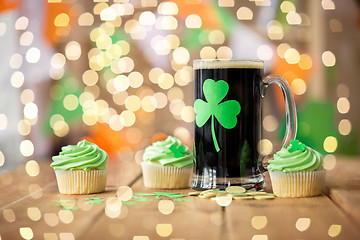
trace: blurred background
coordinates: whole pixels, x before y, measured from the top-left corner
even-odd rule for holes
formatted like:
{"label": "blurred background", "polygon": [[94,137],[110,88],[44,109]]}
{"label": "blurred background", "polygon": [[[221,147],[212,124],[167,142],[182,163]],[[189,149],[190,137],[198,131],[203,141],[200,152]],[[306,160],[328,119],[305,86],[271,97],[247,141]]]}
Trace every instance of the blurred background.
{"label": "blurred background", "polygon": [[[193,123],[195,116],[193,110],[193,77],[192,60],[205,59],[255,58],[265,60],[265,74],[276,73],[288,79],[296,100],[299,120],[298,139],[322,152],[329,167],[336,161],[336,155],[359,155],[360,111],[356,102],[360,102],[360,80],[360,1],[356,0],[285,0],[174,0],[170,1],[146,0],[0,0],[0,171],[13,168],[22,163],[31,161],[32,167],[37,167],[37,161],[49,160],[51,156],[57,154],[63,145],[75,144],[84,137],[97,144],[109,153],[111,160],[140,161],[143,149],[153,141],[163,139],[168,133],[177,137],[192,148]],[[278,149],[284,133],[284,106],[281,91],[272,86],[268,91],[263,103],[263,137],[259,149],[265,155]]]}

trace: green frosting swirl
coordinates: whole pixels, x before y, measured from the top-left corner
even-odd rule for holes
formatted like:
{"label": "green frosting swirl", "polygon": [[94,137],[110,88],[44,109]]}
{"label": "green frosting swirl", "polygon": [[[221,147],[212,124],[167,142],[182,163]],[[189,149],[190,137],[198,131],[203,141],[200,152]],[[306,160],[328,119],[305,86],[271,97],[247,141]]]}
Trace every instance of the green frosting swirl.
{"label": "green frosting swirl", "polygon": [[106,152],[98,147],[96,144],[83,140],[74,145],[70,145],[62,147],[61,151],[58,156],[53,156],[52,159],[53,161],[50,166],[55,170],[83,170],[87,171],[97,169],[95,170],[100,170],[104,169],[106,164],[108,160],[108,156]]}
{"label": "green frosting swirl", "polygon": [[313,149],[303,144],[302,149],[304,149],[303,152],[300,148],[293,151],[290,149],[294,146],[291,144],[288,146],[282,147],[282,149],[274,154],[273,160],[269,160],[268,170],[273,171],[291,172],[308,171],[314,171],[323,169],[323,158],[321,154]]}
{"label": "green frosting swirl", "polygon": [[191,168],[193,165],[193,155],[187,146],[181,144],[180,140],[172,136],[168,136],[166,140],[154,142],[154,143],[146,148],[143,155],[143,160],[152,162],[160,164],[164,166],[174,166],[179,168],[184,167]]}

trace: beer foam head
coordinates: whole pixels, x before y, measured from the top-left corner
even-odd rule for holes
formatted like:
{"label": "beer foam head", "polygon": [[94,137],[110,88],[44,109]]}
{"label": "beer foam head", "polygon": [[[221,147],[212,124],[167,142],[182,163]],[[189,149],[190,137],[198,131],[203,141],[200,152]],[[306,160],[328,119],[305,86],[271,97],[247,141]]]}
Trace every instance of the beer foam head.
{"label": "beer foam head", "polygon": [[241,59],[237,60],[238,59],[234,60],[195,60],[193,63],[193,68],[194,70],[201,69],[219,69],[238,68],[242,68],[259,69],[263,69],[264,67],[264,62],[260,60],[246,60]]}

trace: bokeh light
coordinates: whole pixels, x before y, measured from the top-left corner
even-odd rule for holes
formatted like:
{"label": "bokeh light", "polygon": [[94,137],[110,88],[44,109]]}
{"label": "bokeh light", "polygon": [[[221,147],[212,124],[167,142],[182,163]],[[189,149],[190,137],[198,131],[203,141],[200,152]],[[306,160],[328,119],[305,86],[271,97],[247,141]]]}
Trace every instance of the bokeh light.
{"label": "bokeh light", "polygon": [[38,175],[39,175],[40,171],[40,167],[38,163],[34,160],[31,160],[27,162],[25,167],[26,171],[29,176],[34,177]]}
{"label": "bokeh light", "polygon": [[165,89],[170,89],[174,84],[174,79],[172,75],[168,73],[162,73],[158,78],[157,82],[160,88],[164,89],[167,90]]}
{"label": "bokeh light", "polygon": [[120,114],[120,118],[121,122],[124,126],[129,127],[133,125],[135,123],[136,117],[134,113],[130,111],[126,110],[124,111]]}
{"label": "bokeh light", "polygon": [[174,211],[175,207],[174,202],[171,200],[160,200],[158,204],[158,208],[159,212],[160,212],[165,215],[169,215],[170,214]]}
{"label": "bokeh light", "polygon": [[335,9],[335,5],[333,1],[331,0],[322,0],[321,3],[322,6],[324,10],[333,10]]}
{"label": "bokeh light", "polygon": [[172,224],[160,224],[160,223],[156,225],[156,233],[161,237],[167,237],[171,235],[173,231],[173,229]]}
{"label": "bokeh light", "polygon": [[23,156],[27,157],[33,155],[34,151],[34,147],[33,143],[29,140],[23,140],[22,142],[21,140],[20,147],[20,151]]}
{"label": "bokeh light", "polygon": [[348,98],[350,94],[350,91],[348,86],[344,84],[339,84],[337,87],[336,91],[337,95],[339,98],[343,97]]}
{"label": "bokeh light", "polygon": [[148,11],[147,11],[140,13],[139,20],[140,24],[147,26],[149,26],[154,25],[156,21],[156,17],[155,16],[152,12]]}
{"label": "bokeh light", "polygon": [[201,59],[215,59],[216,57],[216,50],[213,48],[209,46],[208,46],[201,48],[200,55]]}
{"label": "bokeh light", "polygon": [[301,54],[300,57],[299,63],[298,63],[300,68],[303,70],[307,70],[311,69],[313,64],[312,65],[312,61],[311,57],[307,54]]}
{"label": "bokeh light", "polygon": [[185,106],[181,111],[181,117],[185,122],[189,122],[189,123],[194,121],[195,119],[195,115],[194,108],[191,106]]}
{"label": "bokeh light", "polygon": [[235,3],[235,0],[218,0],[218,5],[221,7],[234,7]]}
{"label": "bokeh light", "polygon": [[79,43],[75,41],[70,41],[65,47],[65,54],[67,58],[67,59],[72,60],[76,60],[80,58],[81,54],[81,47]]}
{"label": "bokeh light", "polygon": [[159,14],[164,15],[177,15],[179,10],[178,11],[178,6],[173,2],[161,2],[158,6],[157,10]]}
{"label": "bokeh light", "polygon": [[93,25],[94,21],[94,17],[91,13],[87,12],[85,12],[81,14],[78,19],[78,25],[81,26],[89,26]]}
{"label": "bokeh light", "polygon": [[284,13],[288,13],[292,11],[296,11],[296,8],[293,2],[289,1],[283,1],[280,5],[280,10]]}
{"label": "bokeh light", "polygon": [[33,47],[29,49],[26,53],[26,58],[27,62],[32,63],[37,63],[39,61],[41,54],[40,50],[37,48],[35,47]]}
{"label": "bokeh light", "polygon": [[14,222],[16,219],[16,217],[15,213],[12,209],[6,208],[8,209],[4,209],[3,212],[3,216],[6,221],[10,223]]}
{"label": "bokeh light", "polygon": [[291,25],[300,25],[302,23],[301,18],[301,17],[298,13],[294,11],[289,11],[291,12],[287,13],[286,18],[287,22]]}
{"label": "bokeh light", "polygon": [[278,127],[278,122],[277,118],[272,115],[268,115],[264,117],[263,122],[263,126],[266,131],[270,132],[274,132]]}
{"label": "bokeh light", "polygon": [[22,16],[18,18],[15,23],[15,29],[18,30],[26,30],[28,26],[29,22],[29,19],[27,17],[23,16]]}
{"label": "bokeh light", "polygon": [[100,19],[103,21],[112,21],[116,19],[117,12],[116,14],[116,12],[113,8],[109,7],[108,8],[104,8],[100,13]]}
{"label": "bokeh light", "polygon": [[348,99],[344,97],[342,97],[338,99],[337,104],[337,108],[339,112],[339,113],[344,114],[348,113],[350,109],[350,103]]}
{"label": "bokeh light", "polygon": [[262,60],[270,60],[273,56],[273,51],[271,47],[267,45],[262,45],[257,48],[257,54],[258,58],[260,58]]}
{"label": "bokeh light", "polygon": [[9,62],[9,66],[14,69],[19,69],[21,67],[23,60],[22,55],[18,54],[13,54],[10,58]]}
{"label": "bokeh light", "polygon": [[2,151],[0,151],[0,167],[4,165],[5,163],[5,157]]}
{"label": "bokeh light", "polygon": [[273,146],[272,142],[268,139],[263,139],[259,141],[258,146],[258,152],[262,155],[269,155],[273,150]]}
{"label": "bokeh light", "polygon": [[66,95],[63,101],[63,104],[66,109],[70,111],[71,111],[75,110],[78,106],[79,104],[78,99],[75,95],[71,94],[67,95]]}
{"label": "bokeh light", "polygon": [[339,123],[338,127],[339,131],[340,134],[342,135],[346,135],[350,134],[352,126],[350,121],[347,119],[342,119]]}
{"label": "bokeh light", "polygon": [[231,59],[233,55],[232,51],[229,47],[225,46],[220,47],[217,51],[217,58],[222,60],[226,60]]}
{"label": "bokeh light", "polygon": [[217,204],[223,207],[228,206],[232,203],[232,196],[227,194],[217,194],[215,199]]}
{"label": "bokeh light", "polygon": [[33,221],[39,221],[41,218],[41,210],[40,212],[39,208],[35,207],[31,207],[27,208],[27,214],[30,220],[31,219]]}
{"label": "bokeh light", "polygon": [[298,79],[294,79],[291,84],[291,87],[293,91],[296,95],[301,95],[305,93],[307,88],[306,85],[305,81],[303,79],[297,78]]}
{"label": "bokeh light", "polygon": [[253,13],[251,9],[247,7],[241,7],[237,10],[236,14],[238,19],[241,20],[252,20],[253,18]]}
{"label": "bokeh light", "polygon": [[34,236],[32,229],[29,227],[21,227],[20,229],[19,227],[19,231],[22,238],[27,239],[32,239]]}
{"label": "bokeh light", "polygon": [[54,25],[57,27],[64,27],[68,26],[69,22],[70,22],[70,18],[68,14],[64,13],[61,13],[57,15],[54,20]]}
{"label": "bokeh light", "polygon": [[265,227],[266,227],[268,221],[266,216],[254,216],[251,221],[251,223],[253,227],[254,228],[258,230],[263,229]]}
{"label": "bokeh light", "polygon": [[29,119],[35,119],[37,117],[38,113],[38,108],[36,104],[31,102],[32,103],[27,103],[24,108],[24,116]]}
{"label": "bokeh light", "polygon": [[328,234],[329,236],[335,238],[333,237],[337,237],[341,232],[342,228],[342,226],[338,224],[333,224],[329,227],[328,232]]}
{"label": "bokeh light", "polygon": [[32,44],[34,37],[33,33],[28,31],[27,31],[23,33],[22,33],[19,39],[19,41],[20,45],[25,46],[30,46]]}
{"label": "bokeh light", "polygon": [[195,14],[192,14],[190,15],[186,18],[185,23],[187,28],[200,28],[202,25],[202,21],[200,17],[201,16],[199,16]]}
{"label": "bokeh light", "polygon": [[300,56],[299,52],[295,49],[294,48],[290,48],[286,50],[284,56],[285,60],[290,64],[297,64],[300,60]]}
{"label": "bokeh light", "polygon": [[332,32],[341,32],[343,31],[343,27],[342,23],[337,19],[333,18],[329,21],[329,27]]}
{"label": "bokeh light", "polygon": [[331,170],[335,168],[336,164],[336,157],[332,154],[327,154],[326,156],[325,154],[323,161],[324,165],[324,169],[329,170]]}
{"label": "bokeh light", "polygon": [[309,218],[299,218],[296,223],[296,229],[302,232],[307,230],[310,226],[311,222],[311,219]]}
{"label": "bokeh light", "polygon": [[7,118],[5,114],[0,114],[0,130],[2,130],[6,129],[8,122]]}
{"label": "bokeh light", "polygon": [[333,53],[330,51],[327,51],[323,52],[322,56],[322,60],[323,64],[327,67],[331,67],[335,65],[336,61],[336,57],[335,57],[334,53]]}
{"label": "bokeh light", "polygon": [[329,153],[332,153],[336,151],[338,144],[338,143],[336,138],[332,136],[329,136],[325,138],[323,145],[324,150]]}
{"label": "bokeh light", "polygon": [[269,38],[272,40],[279,40],[283,39],[284,33],[283,27],[282,26],[278,21],[274,20],[270,21],[269,22],[267,25],[267,29]]}

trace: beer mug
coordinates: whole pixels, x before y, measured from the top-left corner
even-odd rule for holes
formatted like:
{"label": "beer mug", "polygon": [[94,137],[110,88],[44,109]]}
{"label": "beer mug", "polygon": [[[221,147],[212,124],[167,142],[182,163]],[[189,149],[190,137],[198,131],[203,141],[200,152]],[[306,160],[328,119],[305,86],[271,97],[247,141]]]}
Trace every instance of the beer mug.
{"label": "beer mug", "polygon": [[195,60],[193,64],[194,71],[195,93],[194,111],[196,115],[194,131],[194,146],[195,164],[192,178],[191,187],[198,190],[218,188],[222,189],[233,185],[242,186],[249,190],[262,190],[265,186],[263,174],[266,168],[263,160],[265,156],[261,155],[258,148],[261,139],[262,125],[261,109],[263,97],[268,86],[274,83],[280,86],[284,97],[286,113],[286,132],[281,145],[289,144],[289,141],[295,139],[297,127],[296,107],[290,86],[285,79],[277,75],[271,75],[264,77],[264,63],[260,60]]}

